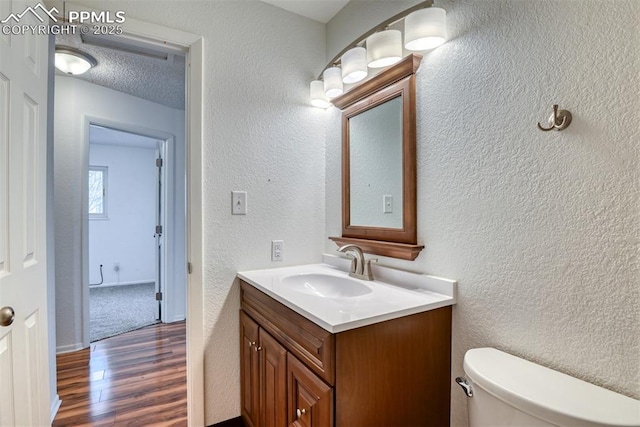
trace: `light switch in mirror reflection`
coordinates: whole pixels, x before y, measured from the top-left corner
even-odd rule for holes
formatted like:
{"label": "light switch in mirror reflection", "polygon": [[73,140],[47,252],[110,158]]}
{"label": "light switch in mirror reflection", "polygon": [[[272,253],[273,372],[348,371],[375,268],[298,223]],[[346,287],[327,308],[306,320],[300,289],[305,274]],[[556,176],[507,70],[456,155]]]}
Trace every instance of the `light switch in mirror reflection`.
{"label": "light switch in mirror reflection", "polygon": [[[350,225],[357,226],[392,228],[402,228],[403,224],[403,186],[402,178],[403,132],[402,125],[403,121],[402,98],[398,96],[350,118],[349,123],[350,201]],[[393,201],[393,209],[385,209],[384,199],[390,196]]]}

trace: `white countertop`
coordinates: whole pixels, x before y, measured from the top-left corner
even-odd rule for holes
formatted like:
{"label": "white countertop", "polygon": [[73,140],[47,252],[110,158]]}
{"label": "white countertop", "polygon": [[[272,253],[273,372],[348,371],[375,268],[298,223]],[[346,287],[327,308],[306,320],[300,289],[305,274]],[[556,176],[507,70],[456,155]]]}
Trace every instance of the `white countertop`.
{"label": "white countertop", "polygon": [[311,273],[348,277],[346,271],[351,263],[348,259],[328,255],[323,255],[324,264],[316,264],[239,272],[238,277],[328,331],[336,333],[380,322],[456,304],[456,282],[448,279],[373,265],[374,281],[355,280],[371,289],[371,292],[364,295],[345,298],[325,298],[298,292],[281,284],[282,279],[288,276]]}

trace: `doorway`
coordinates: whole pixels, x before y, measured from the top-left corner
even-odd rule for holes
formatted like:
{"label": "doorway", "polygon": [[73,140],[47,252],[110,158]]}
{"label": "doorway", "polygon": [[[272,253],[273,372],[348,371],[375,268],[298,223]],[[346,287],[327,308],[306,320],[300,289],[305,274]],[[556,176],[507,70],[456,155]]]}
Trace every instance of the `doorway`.
{"label": "doorway", "polygon": [[163,238],[164,210],[162,189],[166,186],[163,182],[164,141],[152,137],[94,124],[89,125],[88,205],[89,225],[89,323],[90,343],[163,321],[162,299],[164,280],[162,266],[166,264]]}
{"label": "doorway", "polygon": [[[177,250],[188,255],[189,275],[186,262],[181,266],[188,283],[187,288],[187,375],[189,424],[200,425],[204,423],[204,379],[203,358],[204,348],[202,295],[203,291],[202,190],[202,166],[201,162],[202,142],[203,70],[203,41],[201,36],[137,20],[133,18],[127,18],[122,37],[130,41],[186,53],[186,104],[182,115],[184,140],[182,158],[175,157],[176,163],[186,164],[186,181],[179,185],[185,193],[185,201],[173,204],[169,199],[165,205],[182,212],[185,222],[182,233],[174,233],[177,245],[183,245]],[[88,337],[88,323],[86,330],[76,322],[88,318],[88,303],[78,314],[79,301],[88,301],[89,272],[79,265],[77,260],[84,264],[83,258],[88,258],[88,233],[83,234],[82,229],[88,228],[87,214],[79,214],[83,208],[86,195],[75,193],[70,197],[55,201],[56,209],[60,203],[69,205],[69,227],[61,232],[74,238],[73,245],[57,247],[57,253],[73,252],[73,263],[56,262],[57,283],[69,287],[61,292],[56,286],[56,297],[57,311],[69,309],[69,315],[74,323],[68,327],[57,323],[57,336],[67,335],[68,347],[57,351],[71,351],[88,346],[83,337]],[[105,97],[83,97],[72,100],[55,96],[56,110],[58,102],[62,102],[64,114],[76,114],[73,119],[64,126],[55,126],[55,139],[69,145],[68,157],[59,158],[61,162],[77,162],[77,158],[88,159],[88,142],[89,124],[94,123],[118,128],[122,124],[131,124],[131,116],[136,113],[166,121],[165,116],[161,117],[148,110],[117,104],[115,118],[104,114],[99,108]],[[87,170],[73,173],[56,182],[56,186],[76,188],[88,173]],[[127,129],[145,134],[154,127],[141,122],[135,129]],[[164,230],[165,239],[171,238],[171,234]],[[167,183],[178,181],[168,176]],[[167,309],[168,319],[173,318]],[[76,276],[81,269],[80,277]]]}

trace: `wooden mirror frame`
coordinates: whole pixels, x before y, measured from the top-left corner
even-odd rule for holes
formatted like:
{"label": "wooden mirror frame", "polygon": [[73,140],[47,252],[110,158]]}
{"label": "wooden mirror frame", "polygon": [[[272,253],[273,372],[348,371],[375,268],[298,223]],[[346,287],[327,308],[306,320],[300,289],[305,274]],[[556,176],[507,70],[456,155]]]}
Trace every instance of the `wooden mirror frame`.
{"label": "wooden mirror frame", "polygon": [[[425,246],[417,245],[417,206],[416,183],[417,179],[416,150],[415,74],[423,56],[416,54],[411,54],[393,66],[342,95],[333,99],[332,103],[342,110],[342,237],[329,237],[339,246],[350,243],[358,245],[364,252],[403,259],[414,260]],[[388,228],[351,225],[350,172],[349,119],[372,108],[400,96],[402,97],[402,127],[403,131],[402,153],[403,223],[401,228]]]}

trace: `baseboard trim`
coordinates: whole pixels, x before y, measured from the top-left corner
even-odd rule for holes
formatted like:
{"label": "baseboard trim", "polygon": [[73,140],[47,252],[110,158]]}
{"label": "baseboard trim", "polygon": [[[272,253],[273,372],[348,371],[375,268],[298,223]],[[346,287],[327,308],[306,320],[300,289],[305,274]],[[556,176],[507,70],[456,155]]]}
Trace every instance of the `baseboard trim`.
{"label": "baseboard trim", "polygon": [[126,286],[144,284],[150,284],[155,283],[155,280],[151,279],[149,280],[143,280],[124,282],[119,282],[121,283],[115,282],[105,283],[98,285],[89,285],[90,289],[96,288],[100,288],[118,286]]}
{"label": "baseboard trim", "polygon": [[75,343],[77,344],[73,344],[62,346],[60,346],[56,348],[56,354],[60,354],[72,352],[80,350],[84,348],[85,348],[82,343]]}
{"label": "baseboard trim", "polygon": [[181,322],[179,321],[184,321],[186,320],[186,316],[184,315],[176,315],[178,316],[174,316],[173,320],[170,322],[168,323]]}
{"label": "baseboard trim", "polygon": [[56,394],[51,404],[51,411],[50,416],[51,416],[50,420],[52,424],[62,403],[60,399],[58,394]]}
{"label": "baseboard trim", "polygon": [[221,422],[214,424],[213,425],[208,427],[245,427],[245,425],[241,417],[237,417],[232,419],[231,419]]}

